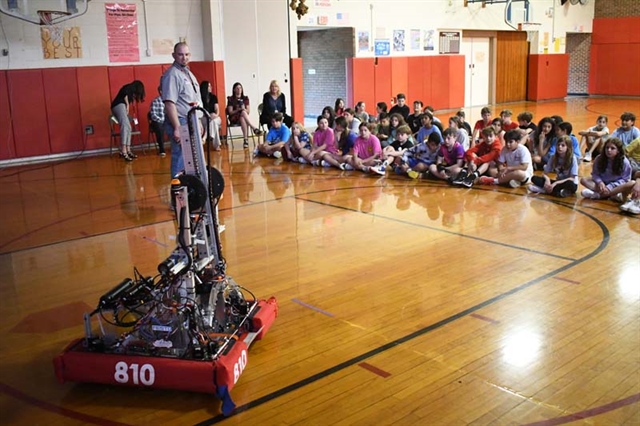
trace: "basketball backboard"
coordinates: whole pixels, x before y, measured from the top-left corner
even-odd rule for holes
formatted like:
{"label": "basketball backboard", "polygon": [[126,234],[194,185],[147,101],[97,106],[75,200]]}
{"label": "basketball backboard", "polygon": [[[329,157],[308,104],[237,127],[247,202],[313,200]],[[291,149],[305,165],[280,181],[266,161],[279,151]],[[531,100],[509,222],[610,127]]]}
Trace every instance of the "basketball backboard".
{"label": "basketball backboard", "polygon": [[44,25],[37,11],[49,11],[51,18],[51,24],[56,24],[82,15],[87,12],[89,0],[0,0],[0,12],[6,15],[28,22],[38,25]]}

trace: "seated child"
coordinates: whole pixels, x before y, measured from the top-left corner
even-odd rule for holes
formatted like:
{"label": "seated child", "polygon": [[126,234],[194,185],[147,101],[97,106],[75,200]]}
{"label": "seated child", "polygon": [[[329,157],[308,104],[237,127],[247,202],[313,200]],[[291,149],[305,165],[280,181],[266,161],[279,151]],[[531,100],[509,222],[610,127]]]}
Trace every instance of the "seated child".
{"label": "seated child", "polygon": [[353,147],[357,134],[349,129],[347,121],[344,117],[338,117],[335,121],[335,143],[338,151],[334,153],[326,152],[322,157],[321,165],[325,167],[333,166],[345,171],[345,165],[349,158],[349,154]]}
{"label": "seated child", "polygon": [[504,147],[504,135],[506,132],[503,127],[503,120],[500,118],[494,118],[491,123],[491,124],[495,131],[495,134],[499,141],[501,145],[501,147]]}
{"label": "seated child", "polygon": [[[564,198],[572,195],[576,193],[578,186],[578,171],[579,159],[573,152],[573,144],[569,136],[565,135],[557,140],[555,153],[544,166],[544,176],[531,176],[532,185],[528,187],[529,192],[550,194],[559,197]],[[549,179],[548,173],[556,173],[556,180]]]}
{"label": "seated child", "polygon": [[479,183],[486,185],[495,185],[499,184],[506,185],[516,188],[522,184],[527,182],[533,174],[533,170],[530,151],[523,145],[519,143],[522,136],[520,129],[510,131],[505,134],[505,146],[501,151],[498,161],[498,171],[497,178],[486,176],[481,177]]}
{"label": "seated child", "polygon": [[466,130],[462,125],[462,124],[458,116],[453,116],[449,118],[449,127],[454,128],[458,130],[457,142],[462,145],[465,150],[469,149],[469,136]]}
{"label": "seated child", "polygon": [[494,126],[489,126],[482,130],[482,140],[464,153],[464,167],[458,176],[452,183],[455,185],[460,185],[471,188],[477,179],[487,173],[492,176],[497,175],[497,161],[500,155],[502,147],[499,140],[496,136]]}
{"label": "seated child", "polygon": [[254,156],[261,154],[278,158],[282,157],[281,149],[285,146],[285,142],[289,141],[291,134],[291,130],[283,123],[284,115],[279,112],[273,115],[271,121],[271,127],[265,138],[265,143],[259,143],[254,152]]}
{"label": "seated child", "polygon": [[640,137],[640,130],[634,126],[636,117],[633,113],[629,112],[625,112],[620,116],[621,122],[621,126],[612,133],[610,137],[616,137],[620,139],[625,146],[631,143],[636,138]]}
{"label": "seated child", "polygon": [[379,139],[372,133],[375,128],[375,125],[371,123],[362,123],[359,128],[360,134],[356,139],[348,160],[346,168],[348,170],[360,170],[364,172],[369,172],[372,166],[376,166],[376,160],[382,155],[382,148]]}
{"label": "seated child", "polygon": [[441,145],[438,151],[437,156],[436,163],[429,166],[429,174],[436,178],[446,180],[452,180],[459,174],[462,168],[464,155],[464,148],[456,141],[458,129],[449,128],[444,131],[444,144]]}
{"label": "seated child", "polygon": [[282,150],[283,157],[287,160],[297,162],[300,155],[300,150],[305,149],[310,150],[311,146],[311,138],[308,132],[306,131],[301,123],[295,122],[292,126],[290,139],[284,146]]}
{"label": "seated child", "polygon": [[419,143],[408,149],[404,153],[402,157],[395,160],[396,167],[395,169],[396,173],[401,174],[406,173],[411,179],[417,179],[421,173],[428,171],[430,165],[435,163],[437,158],[437,153],[441,143],[440,135],[434,132],[430,134],[426,142]]}
{"label": "seated child", "polygon": [[631,177],[631,167],[629,162],[624,153],[624,146],[622,141],[618,138],[613,136],[605,141],[602,153],[596,157],[593,164],[591,177],[582,177],[581,184],[586,187],[581,193],[582,197],[593,199],[604,199],[609,198],[618,202],[623,202],[624,200],[622,193],[626,188],[624,184],[630,181]]}
{"label": "seated child", "polygon": [[505,132],[510,130],[514,130],[518,128],[518,123],[513,122],[511,118],[513,114],[511,110],[507,109],[501,111],[500,116],[501,120],[502,118],[503,123],[502,127]]}
{"label": "seated child", "polygon": [[603,140],[609,134],[609,130],[607,126],[608,120],[607,115],[601,115],[597,118],[596,125],[591,127],[584,131],[578,132],[581,137],[580,146],[581,151],[585,151],[584,160],[586,162],[591,162],[594,152],[598,153],[598,148]]}
{"label": "seated child", "polygon": [[533,114],[527,111],[518,114],[518,120],[519,126],[517,130],[519,130],[521,135],[519,143],[525,145],[529,148],[530,152],[534,152],[533,140],[537,127],[534,123],[532,123],[533,118]]}
{"label": "seated child", "polygon": [[336,153],[337,151],[334,138],[334,131],[328,125],[328,120],[321,115],[317,120],[318,127],[314,134],[312,143],[310,149],[301,148],[300,153],[300,162],[313,164],[315,166],[319,166],[322,159],[325,153]]}
{"label": "seated child", "polygon": [[549,160],[551,156],[549,153],[550,148],[555,144],[557,128],[556,123],[549,117],[543,117],[540,121],[534,134],[532,144],[534,148],[532,156],[532,160],[535,167],[543,168],[544,166]]}
{"label": "seated child", "polygon": [[422,126],[418,132],[417,139],[418,143],[421,143],[427,140],[429,135],[434,132],[438,134],[442,141],[442,134],[439,129],[434,123],[433,116],[429,111],[425,111],[421,116],[421,120]]}
{"label": "seated child", "polygon": [[407,124],[405,124],[398,127],[396,131],[396,139],[389,145],[383,149],[382,156],[383,161],[381,165],[376,167],[372,167],[371,171],[381,175],[385,175],[386,168],[389,164],[394,163],[395,160],[401,158],[405,151],[414,145],[411,138],[412,130]]}
{"label": "seated child", "polygon": [[470,148],[479,140],[482,130],[491,124],[491,110],[487,107],[483,107],[481,110],[481,115],[482,119],[477,121],[474,126],[473,131],[472,137],[470,141]]}
{"label": "seated child", "polygon": [[383,147],[387,146],[389,142],[388,142],[391,132],[390,119],[389,115],[385,112],[379,114],[379,123],[375,129],[375,134],[378,139],[381,143]]}
{"label": "seated child", "polygon": [[574,155],[581,159],[581,153],[579,143],[576,137],[572,133],[572,123],[565,121],[563,121],[556,126],[556,138],[552,142],[550,146],[548,151],[548,155],[550,156],[554,155],[556,147],[557,140],[561,137],[566,135],[570,137],[572,143],[572,147]]}

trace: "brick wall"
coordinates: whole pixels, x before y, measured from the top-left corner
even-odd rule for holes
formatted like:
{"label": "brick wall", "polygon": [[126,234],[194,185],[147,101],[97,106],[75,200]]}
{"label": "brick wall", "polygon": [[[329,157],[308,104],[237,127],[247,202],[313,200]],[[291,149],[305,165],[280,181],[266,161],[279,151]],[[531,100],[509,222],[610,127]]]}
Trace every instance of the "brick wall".
{"label": "brick wall", "polygon": [[640,0],[595,0],[595,13],[594,11],[595,18],[619,18],[633,16],[640,16]]}
{"label": "brick wall", "polygon": [[568,94],[588,94],[589,73],[590,61],[591,34],[585,33],[568,33],[566,40],[566,51],[569,56],[569,67],[568,90]]}
{"label": "brick wall", "polygon": [[[334,29],[311,31],[304,31],[298,32],[299,55],[302,59],[303,65],[304,108],[305,116],[318,116],[326,105],[333,107],[337,97],[346,99],[346,63],[345,58],[354,56],[354,28],[341,28]],[[308,74],[310,69],[315,70],[315,74]]]}

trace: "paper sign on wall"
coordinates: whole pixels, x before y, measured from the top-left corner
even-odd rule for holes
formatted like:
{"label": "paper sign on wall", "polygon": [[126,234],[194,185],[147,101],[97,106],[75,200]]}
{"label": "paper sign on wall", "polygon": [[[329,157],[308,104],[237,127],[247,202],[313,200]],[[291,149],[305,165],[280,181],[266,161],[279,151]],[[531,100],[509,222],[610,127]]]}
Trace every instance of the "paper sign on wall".
{"label": "paper sign on wall", "polygon": [[137,13],[135,4],[113,3],[105,4],[109,58],[109,62],[139,62],[140,58],[139,51]]}
{"label": "paper sign on wall", "polygon": [[369,51],[370,46],[369,35],[369,31],[358,31],[358,51]]}
{"label": "paper sign on wall", "polygon": [[59,59],[82,58],[82,46],[79,26],[59,28],[59,42],[55,35],[51,34],[51,30],[45,26],[40,27],[41,37],[41,41],[44,59]]}
{"label": "paper sign on wall", "polygon": [[378,56],[388,56],[390,55],[391,45],[390,40],[386,39],[387,40],[380,40],[376,39],[374,44],[375,46],[375,55]]}

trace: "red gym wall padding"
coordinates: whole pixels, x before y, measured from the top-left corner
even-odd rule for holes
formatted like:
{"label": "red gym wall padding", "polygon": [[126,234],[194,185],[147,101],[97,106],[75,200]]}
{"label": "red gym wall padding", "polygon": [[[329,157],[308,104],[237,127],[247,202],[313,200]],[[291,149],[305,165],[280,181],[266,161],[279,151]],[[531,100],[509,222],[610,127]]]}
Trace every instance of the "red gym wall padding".
{"label": "red gym wall padding", "polygon": [[406,93],[408,105],[412,108],[413,100],[420,100],[426,105],[430,105],[437,109],[453,109],[462,107],[464,103],[464,75],[465,71],[463,55],[436,55],[432,56],[410,57],[360,58],[348,58],[347,63],[348,87],[354,103],[363,99],[367,104],[367,110],[371,113],[375,113],[375,103],[384,101],[389,105],[391,98],[400,93]]}
{"label": "red gym wall padding", "polygon": [[149,129],[147,114],[149,112],[151,103],[159,94],[157,89],[160,83],[160,78],[162,74],[162,67],[159,63],[155,65],[142,65],[134,67],[134,79],[139,80],[145,85],[145,101],[137,105],[137,117],[139,121],[139,128],[141,132],[141,137],[143,142],[148,141]]}
{"label": "red gym wall padding", "polygon": [[111,97],[109,83],[108,67],[104,66],[97,66],[93,67],[81,67],[77,68],[77,79],[82,125],[82,129],[90,125],[94,127],[94,134],[87,137],[87,150],[91,150],[109,147],[110,139],[110,131],[108,120],[111,113],[110,109]]}
{"label": "red gym wall padding", "polygon": [[48,123],[51,153],[56,154],[71,151],[81,151],[83,147],[83,130],[80,112],[80,105],[77,80],[77,70],[73,68],[49,68],[42,70],[46,111],[46,116]]}
{"label": "red gym wall padding", "polygon": [[567,96],[567,87],[569,64],[569,54],[533,54],[529,56],[528,73],[527,100],[536,101],[563,98]]}
{"label": "red gym wall padding", "polygon": [[372,89],[375,84],[375,65],[374,58],[347,58],[347,71],[348,77],[347,86],[349,92],[347,96],[350,105],[354,105],[360,101],[365,102],[365,108],[368,113],[376,115],[376,99],[374,91]]}
{"label": "red gym wall padding", "polygon": [[16,158],[25,157],[47,155],[51,153],[42,75],[42,70],[11,70],[7,72],[10,107],[13,123],[13,134],[16,151]]}
{"label": "red gym wall padding", "polygon": [[290,62],[291,88],[291,110],[290,114],[295,121],[302,123],[304,123],[304,106],[303,83],[303,63],[301,58],[291,58]]}
{"label": "red gym wall padding", "polygon": [[13,135],[13,124],[11,118],[10,105],[7,80],[6,71],[0,71],[0,160],[11,159],[16,157],[15,145]]}
{"label": "red gym wall padding", "polygon": [[640,16],[621,18],[604,18],[594,19],[590,61],[589,94],[606,95],[640,96],[640,31],[636,30],[640,27]]}

